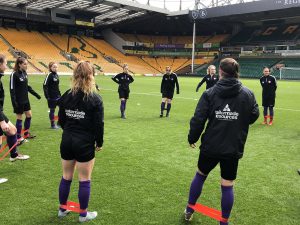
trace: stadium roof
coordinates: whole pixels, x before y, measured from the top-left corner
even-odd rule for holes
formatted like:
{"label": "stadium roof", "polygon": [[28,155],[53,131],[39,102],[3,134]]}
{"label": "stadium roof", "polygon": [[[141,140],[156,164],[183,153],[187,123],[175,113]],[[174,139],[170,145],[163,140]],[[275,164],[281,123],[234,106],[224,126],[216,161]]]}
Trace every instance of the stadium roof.
{"label": "stadium roof", "polygon": [[0,6],[8,6],[20,8],[24,8],[27,10],[42,11],[53,10],[57,9],[66,10],[75,13],[85,12],[93,15],[93,18],[96,25],[106,25],[118,23],[127,20],[143,16],[149,13],[169,14],[171,12],[169,10],[144,4],[139,3],[135,1],[121,0],[1,0]]}

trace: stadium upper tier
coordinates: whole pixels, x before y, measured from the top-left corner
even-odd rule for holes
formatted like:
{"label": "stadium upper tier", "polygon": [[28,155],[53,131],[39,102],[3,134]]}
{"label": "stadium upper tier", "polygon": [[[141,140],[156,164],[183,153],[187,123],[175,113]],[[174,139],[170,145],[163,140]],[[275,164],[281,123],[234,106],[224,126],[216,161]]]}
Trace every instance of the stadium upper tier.
{"label": "stadium upper tier", "polygon": [[[71,73],[76,60],[82,60],[89,61],[94,65],[97,72],[116,73],[122,71],[122,64],[127,63],[131,72],[138,74],[155,74],[164,72],[166,66],[172,65],[174,72],[191,64],[191,59],[185,58],[181,58],[161,57],[157,58],[130,56],[125,55],[103,40],[86,37],[73,36],[64,34],[58,34],[42,33],[34,31],[0,28],[0,34],[4,37],[0,41],[0,51],[6,55],[9,61],[9,66],[11,70],[15,60],[15,56],[8,51],[10,48],[27,56],[29,63],[29,68],[28,72],[35,73],[48,72],[47,64],[51,61],[59,62],[59,71],[66,73]],[[209,59],[196,59],[195,64],[202,64],[210,61],[212,59],[208,58]],[[69,60],[68,59],[65,54],[74,56],[73,61]]]}
{"label": "stadium upper tier", "polygon": [[287,24],[283,25],[272,25],[260,27],[246,27],[243,29],[233,37],[230,41],[232,43],[242,44],[243,45],[247,43],[251,44],[252,43],[276,42],[283,42],[294,41],[298,39],[299,39],[300,33],[300,25],[296,24],[292,24],[286,25]]}
{"label": "stadium upper tier", "polygon": [[[158,44],[192,44],[193,39],[192,36],[165,36],[145,35],[131,34],[117,33],[123,40],[131,42],[149,43]],[[220,34],[222,35],[202,36],[196,36],[196,42],[197,44],[202,43],[220,43],[226,40],[229,36],[228,34]]]}

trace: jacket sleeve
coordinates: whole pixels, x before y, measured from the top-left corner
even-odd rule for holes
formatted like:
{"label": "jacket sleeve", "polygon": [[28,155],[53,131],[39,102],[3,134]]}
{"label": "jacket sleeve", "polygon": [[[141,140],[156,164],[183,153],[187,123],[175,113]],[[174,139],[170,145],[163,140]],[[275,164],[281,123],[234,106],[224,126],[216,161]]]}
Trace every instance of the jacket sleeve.
{"label": "jacket sleeve", "polygon": [[46,99],[49,99],[48,88],[50,78],[51,79],[50,75],[51,77],[51,74],[48,74],[46,77],[44,82],[43,85],[44,94]]}
{"label": "jacket sleeve", "polygon": [[58,116],[58,122],[62,129],[64,129],[65,121],[66,123],[66,118],[65,109],[62,102],[64,100],[61,98],[58,103],[59,107]]}
{"label": "jacket sleeve", "polygon": [[258,118],[260,113],[259,112],[259,107],[256,101],[255,97],[253,93],[251,93],[251,107],[253,108],[251,108],[249,124],[253,124]]}
{"label": "jacket sleeve", "polygon": [[277,81],[275,77],[274,78],[274,84],[275,92],[277,89]]}
{"label": "jacket sleeve", "polygon": [[134,82],[134,78],[130,75],[129,80],[130,78],[130,83]]}
{"label": "jacket sleeve", "polygon": [[94,113],[93,124],[94,124],[95,136],[96,146],[98,147],[102,147],[103,143],[104,127],[104,110],[102,101],[101,100],[97,103],[96,108],[96,109]]}
{"label": "jacket sleeve", "polygon": [[175,73],[176,80],[175,78],[176,90],[177,94],[179,94],[179,84],[177,75]]}
{"label": "jacket sleeve", "polygon": [[117,76],[116,74],[113,78],[112,76],[112,80],[118,84],[120,84],[119,75],[118,73]]}
{"label": "jacket sleeve", "polygon": [[164,81],[165,83],[164,79],[165,75],[164,74],[161,82],[161,87],[160,92],[163,93]]}
{"label": "jacket sleeve", "polygon": [[191,119],[190,122],[190,128],[188,136],[188,141],[190,144],[194,144],[195,143],[199,140],[200,136],[203,131],[205,124],[208,118],[209,112],[209,102],[208,97],[206,92],[204,92],[201,97],[196,108],[194,115]]}
{"label": "jacket sleeve", "polygon": [[31,86],[28,85],[28,92],[35,96],[37,99],[41,99],[41,97],[38,93],[33,90]]}
{"label": "jacket sleeve", "polygon": [[262,89],[264,86],[262,83],[262,78],[260,78],[260,82]]}
{"label": "jacket sleeve", "polygon": [[13,107],[16,107],[18,105],[16,99],[16,88],[15,86],[17,78],[15,74],[13,72],[10,77],[10,90],[11,100]]}
{"label": "jacket sleeve", "polygon": [[199,89],[205,81],[205,77],[204,76],[202,80],[201,81],[201,83],[200,81],[196,89],[196,91],[197,93]]}

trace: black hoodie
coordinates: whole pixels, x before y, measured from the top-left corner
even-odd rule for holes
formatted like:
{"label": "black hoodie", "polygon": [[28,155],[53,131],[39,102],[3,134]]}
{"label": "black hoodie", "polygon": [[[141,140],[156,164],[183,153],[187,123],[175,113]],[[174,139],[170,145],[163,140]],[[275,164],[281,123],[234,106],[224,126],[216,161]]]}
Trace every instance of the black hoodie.
{"label": "black hoodie", "polygon": [[188,137],[189,144],[193,144],[197,142],[204,128],[206,121],[208,121],[205,131],[202,135],[200,149],[202,153],[210,157],[219,158],[242,158],[249,127],[249,125],[255,122],[259,116],[259,109],[252,91],[242,85],[240,81],[234,78],[223,78],[214,86],[203,93],[196,108],[195,113],[190,122],[190,129]]}
{"label": "black hoodie", "polygon": [[5,97],[3,85],[1,79],[4,74],[2,73],[0,73],[0,122],[4,120],[5,120],[5,116],[3,112],[4,101],[4,97]]}

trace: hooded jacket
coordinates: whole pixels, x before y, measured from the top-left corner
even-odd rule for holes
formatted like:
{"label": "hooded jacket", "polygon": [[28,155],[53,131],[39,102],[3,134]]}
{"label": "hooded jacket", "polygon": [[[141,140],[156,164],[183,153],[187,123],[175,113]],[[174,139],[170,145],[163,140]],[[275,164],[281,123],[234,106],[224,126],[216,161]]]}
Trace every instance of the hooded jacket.
{"label": "hooded jacket", "polygon": [[[197,142],[202,133],[200,149],[202,153],[210,157],[219,158],[242,158],[247,137],[249,125],[254,123],[259,116],[259,109],[254,94],[248,88],[244,87],[238,79],[232,78],[223,78],[214,86],[203,93],[196,108],[195,113],[190,122],[190,130],[188,136],[188,140],[191,145]],[[208,122],[204,133],[202,135],[207,119]]]}
{"label": "hooded jacket", "polygon": [[3,112],[4,100],[5,95],[3,85],[1,79],[4,74],[2,73],[0,73],[0,122],[4,120],[5,120],[5,116]]}

